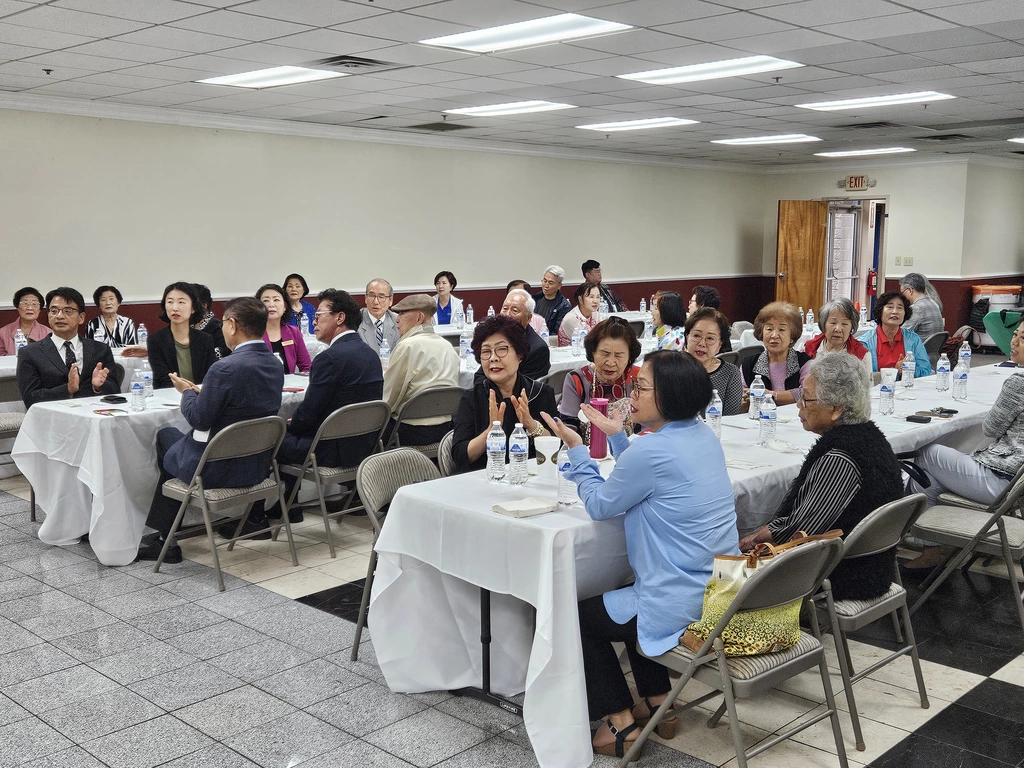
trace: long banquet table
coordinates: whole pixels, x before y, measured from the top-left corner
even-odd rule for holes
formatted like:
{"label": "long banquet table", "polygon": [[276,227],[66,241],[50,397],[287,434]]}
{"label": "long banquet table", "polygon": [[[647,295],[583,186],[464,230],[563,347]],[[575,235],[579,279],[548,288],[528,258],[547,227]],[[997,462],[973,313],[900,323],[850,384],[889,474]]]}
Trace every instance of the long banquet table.
{"label": "long banquet table", "polygon": [[[128,404],[108,405],[98,397],[39,403],[29,408],[12,453],[18,467],[36,491],[38,505],[47,513],[38,535],[42,542],[54,545],[71,545],[87,534],[99,561],[106,565],[126,565],[135,559],[152,496],[159,476],[156,464],[155,434],[161,427],[174,426],[185,432],[189,429],[179,409],[180,396],[175,389],[156,390],[144,412],[131,412]],[[305,376],[285,376],[285,387],[303,388],[299,393],[284,393],[280,415],[287,419],[299,405],[309,381]],[[110,417],[97,412],[106,409],[120,409]]]}
{"label": "long banquet table", "polygon": [[[480,684],[479,586],[492,591],[492,688],[506,695],[525,691],[524,723],[541,767],[578,768],[592,762],[576,602],[619,586],[629,576],[621,518],[594,522],[578,507],[526,519],[514,519],[492,513],[491,504],[527,497],[554,498],[558,485],[534,477],[523,487],[487,482],[482,471],[401,488],[394,498],[376,548],[379,558],[371,599],[369,620],[377,659],[391,690],[407,692],[453,689]],[[782,408],[776,443],[770,448],[757,448],[756,423],[741,416],[725,418],[722,442],[735,494],[740,533],[751,532],[768,520],[795,476],[815,436],[802,430],[794,408]],[[894,416],[875,418],[896,451],[909,451],[937,440],[969,451],[982,441],[980,425],[1011,369],[988,366],[972,369],[967,403],[955,403],[949,394],[934,391],[934,376],[917,379],[911,391],[900,389]],[[906,422],[905,415],[939,405],[959,409],[957,416],[923,425]],[[610,471],[611,462],[602,462],[602,472]]]}

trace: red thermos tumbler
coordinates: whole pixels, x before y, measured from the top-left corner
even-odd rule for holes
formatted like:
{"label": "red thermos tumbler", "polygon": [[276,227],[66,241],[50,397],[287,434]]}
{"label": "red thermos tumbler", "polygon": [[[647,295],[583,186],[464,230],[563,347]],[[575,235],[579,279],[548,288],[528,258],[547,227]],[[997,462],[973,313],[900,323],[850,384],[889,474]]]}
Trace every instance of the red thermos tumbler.
{"label": "red thermos tumbler", "polygon": [[[607,436],[602,430],[591,422],[590,437],[590,456],[595,459],[602,459],[606,457],[607,453]],[[607,416],[609,401],[605,398],[592,398],[589,404],[603,415]]]}

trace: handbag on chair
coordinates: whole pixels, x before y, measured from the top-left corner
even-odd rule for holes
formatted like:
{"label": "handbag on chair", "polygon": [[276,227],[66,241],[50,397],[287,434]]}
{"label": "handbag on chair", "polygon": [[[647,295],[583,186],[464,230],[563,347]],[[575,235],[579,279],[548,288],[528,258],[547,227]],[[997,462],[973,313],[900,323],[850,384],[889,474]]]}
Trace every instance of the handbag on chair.
{"label": "handbag on chair", "polygon": [[[713,572],[706,588],[701,619],[689,625],[681,638],[681,643],[693,652],[698,652],[745,582],[760,568],[765,566],[775,556],[808,542],[842,537],[843,531],[835,529],[819,535],[809,536],[802,532],[800,536],[787,543],[779,545],[762,543],[757,545],[746,555],[715,555]],[[779,652],[796,644],[801,638],[799,619],[802,600],[790,603],[736,614],[729,622],[721,636],[726,656],[746,656]]]}

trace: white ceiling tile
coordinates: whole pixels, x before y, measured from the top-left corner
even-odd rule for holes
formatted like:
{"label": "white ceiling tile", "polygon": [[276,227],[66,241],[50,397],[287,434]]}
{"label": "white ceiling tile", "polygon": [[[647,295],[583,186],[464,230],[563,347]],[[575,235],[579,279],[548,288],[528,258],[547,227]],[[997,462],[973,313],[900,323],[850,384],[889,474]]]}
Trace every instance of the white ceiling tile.
{"label": "white ceiling tile", "polygon": [[564,65],[563,69],[602,76],[617,76],[651,69],[650,62],[626,56],[621,56]]}
{"label": "white ceiling tile", "polygon": [[806,0],[759,9],[757,14],[802,26],[816,26],[885,16],[898,13],[905,13],[906,9],[885,0],[857,0],[857,2],[835,2],[835,0]]}
{"label": "white ceiling tile", "polygon": [[410,10],[410,14],[477,28],[485,28],[503,25],[555,15],[555,11],[540,9],[536,6],[514,0],[446,0]]}
{"label": "white ceiling tile", "polygon": [[19,59],[35,55],[41,53],[45,53],[44,49],[18,45],[12,45],[4,43],[0,43],[0,61]]}
{"label": "white ceiling tile", "polygon": [[638,27],[648,27],[675,23],[717,15],[723,12],[721,5],[701,0],[632,0],[594,9],[586,15],[599,17],[606,20],[629,24]]}
{"label": "white ceiling tile", "polygon": [[80,77],[78,81],[83,82],[135,90],[143,90],[162,87],[166,82],[155,78],[142,77],[122,70],[121,71],[90,74]]}
{"label": "white ceiling tile", "polygon": [[29,61],[11,61],[0,65],[0,73],[40,78],[45,81],[56,82],[97,74],[92,70],[68,67],[54,68],[50,75],[44,73],[44,67],[37,62]]}
{"label": "white ceiling tile", "polygon": [[113,41],[157,48],[194,53],[204,53],[241,45],[244,41],[238,39],[164,26],[158,26],[116,37]]}
{"label": "white ceiling tile", "polygon": [[570,64],[609,58],[611,54],[600,51],[576,47],[564,44],[553,44],[523,50],[507,52],[493,55],[503,58],[543,66],[562,66]]}
{"label": "white ceiling tile", "polygon": [[54,51],[26,57],[24,61],[38,64],[40,68],[70,67],[94,72],[109,71],[133,65],[135,62],[119,60],[115,58],[90,55],[79,52],[77,48],[69,51]]}
{"label": "white ceiling tile", "polygon": [[451,82],[458,80],[472,78],[474,75],[426,67],[404,67],[398,69],[376,72],[375,77],[380,80],[406,84],[433,84]]}
{"label": "white ceiling tile", "polygon": [[167,94],[159,94],[152,90],[140,91],[115,96],[107,97],[101,100],[121,103],[154,106],[178,106],[188,104],[195,100],[190,97],[178,97]]}
{"label": "white ceiling tile", "polygon": [[274,43],[282,46],[307,50],[326,56],[353,54],[387,45],[386,41],[368,38],[360,35],[342,32],[332,29],[317,29],[275,39]]}
{"label": "white ceiling tile", "polygon": [[204,73],[203,78],[224,74],[235,74],[252,70],[246,62],[209,54],[198,54],[191,56],[187,56],[174,60],[174,65],[189,69],[198,70]]}
{"label": "white ceiling tile", "polygon": [[978,62],[968,62],[959,64],[960,68],[969,71],[986,74],[1019,73],[1024,72],[1024,57],[1014,57],[1010,58]]}
{"label": "white ceiling tile", "polygon": [[319,54],[306,50],[276,45],[272,43],[251,43],[232,48],[217,51],[217,55],[226,58],[257,63],[268,66],[299,65],[308,64],[317,58]]}
{"label": "white ceiling tile", "polygon": [[475,54],[414,44],[397,44],[382,40],[376,42],[376,47],[361,51],[360,56],[378,59],[410,66],[425,66],[475,57]]}
{"label": "white ceiling tile", "polygon": [[4,73],[0,73],[0,91],[19,91],[29,89],[46,84],[45,78],[20,76],[21,75],[9,75]]}
{"label": "white ceiling tile", "polygon": [[524,84],[535,85],[553,85],[579,83],[593,80],[594,76],[588,73],[574,72],[558,68],[538,68],[506,74],[501,77],[506,79]]}
{"label": "white ceiling tile", "polygon": [[661,68],[657,65],[672,66],[680,66],[738,58],[747,54],[732,47],[721,46],[708,43],[696,43],[692,45],[663,51],[645,53],[637,57],[646,63],[628,72],[644,71]]}
{"label": "white ceiling tile", "polygon": [[536,68],[536,66],[508,59],[491,56],[481,55],[449,62],[435,64],[435,69],[477,76],[490,76],[522,71]]}
{"label": "white ceiling tile", "polygon": [[80,81],[66,81],[40,86],[32,89],[32,93],[39,94],[65,95],[88,98],[97,98],[131,92],[133,89],[118,88],[109,86],[87,83]]}
{"label": "white ceiling tile", "polygon": [[310,25],[299,24],[222,10],[173,22],[170,26],[190,30],[257,42],[302,32],[311,29]]}
{"label": "white ceiling tile", "polygon": [[966,27],[938,31],[880,37],[873,40],[875,44],[896,51],[910,53],[954,47],[1000,42],[1002,41],[996,36]]}
{"label": "white ceiling tile", "polygon": [[744,12],[735,12],[686,22],[659,26],[659,30],[682,37],[707,42],[726,40],[789,30],[794,29],[792,25]]}
{"label": "white ceiling tile", "polygon": [[57,0],[53,5],[54,7],[65,8],[113,17],[156,24],[165,23],[208,11],[209,9],[202,6],[176,0],[115,0]]}
{"label": "white ceiling tile", "polygon": [[192,81],[209,76],[209,73],[202,70],[198,70],[161,64],[142,64],[124,68],[119,71],[129,74],[152,78],[173,84],[165,87],[178,88],[208,88],[211,86],[195,86]]}
{"label": "white ceiling tile", "polygon": [[797,28],[778,32],[741,38],[731,41],[731,44],[749,54],[785,54],[782,58],[803,62],[794,51],[799,52],[818,47],[831,47],[845,42],[840,38],[810,29]]}
{"label": "white ceiling tile", "polygon": [[0,0],[0,18],[16,13],[27,10],[33,7],[31,4],[18,1],[20,0]]}
{"label": "white ceiling tile", "polygon": [[38,6],[27,11],[6,18],[6,23],[54,32],[62,32],[96,38],[108,37],[146,28],[147,23],[122,19],[49,6]]}
{"label": "white ceiling tile", "polygon": [[575,47],[580,47],[620,55],[631,55],[674,48],[680,45],[687,45],[691,42],[678,37],[653,30],[643,29],[635,29],[570,43]]}
{"label": "white ceiling tile", "polygon": [[1024,55],[1024,44],[1005,42],[985,45],[971,46],[966,46],[923,52],[921,55],[935,61],[958,65],[964,62],[974,62],[990,60],[999,60]]}
{"label": "white ceiling tile", "polygon": [[44,30],[4,22],[0,22],[0,44],[4,43],[29,47],[56,50],[67,48],[91,41],[93,38],[81,35]]}
{"label": "white ceiling tile", "polygon": [[930,13],[941,18],[960,24],[974,26],[1024,20],[1024,5],[1018,0],[975,0],[971,2],[961,5],[931,9]]}
{"label": "white ceiling tile", "polygon": [[389,13],[335,26],[334,28],[344,32],[406,43],[413,43],[422,40],[471,30],[472,27],[452,22],[436,20],[404,13]]}
{"label": "white ceiling tile", "polygon": [[255,0],[230,7],[232,11],[319,27],[331,26],[387,12],[386,8],[375,7],[381,3],[370,4],[363,2],[346,2],[342,0]]}
{"label": "white ceiling tile", "polygon": [[822,31],[856,40],[876,40],[883,37],[888,38],[894,35],[906,35],[955,29],[955,25],[922,13],[914,12],[822,26]]}
{"label": "white ceiling tile", "polygon": [[108,39],[90,42],[76,47],[72,50],[77,53],[83,53],[88,55],[119,59],[136,63],[151,63],[176,59],[188,54],[184,52],[169,50],[169,49],[131,43],[120,40]]}

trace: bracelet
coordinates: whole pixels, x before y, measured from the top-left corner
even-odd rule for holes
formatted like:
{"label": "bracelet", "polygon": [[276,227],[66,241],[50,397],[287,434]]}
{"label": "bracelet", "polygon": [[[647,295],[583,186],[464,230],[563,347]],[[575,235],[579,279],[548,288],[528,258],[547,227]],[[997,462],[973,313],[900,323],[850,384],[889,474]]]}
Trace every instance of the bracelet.
{"label": "bracelet", "polygon": [[529,433],[529,437],[535,438],[543,435],[545,431],[543,424],[539,420],[536,422],[537,426],[533,431]]}

